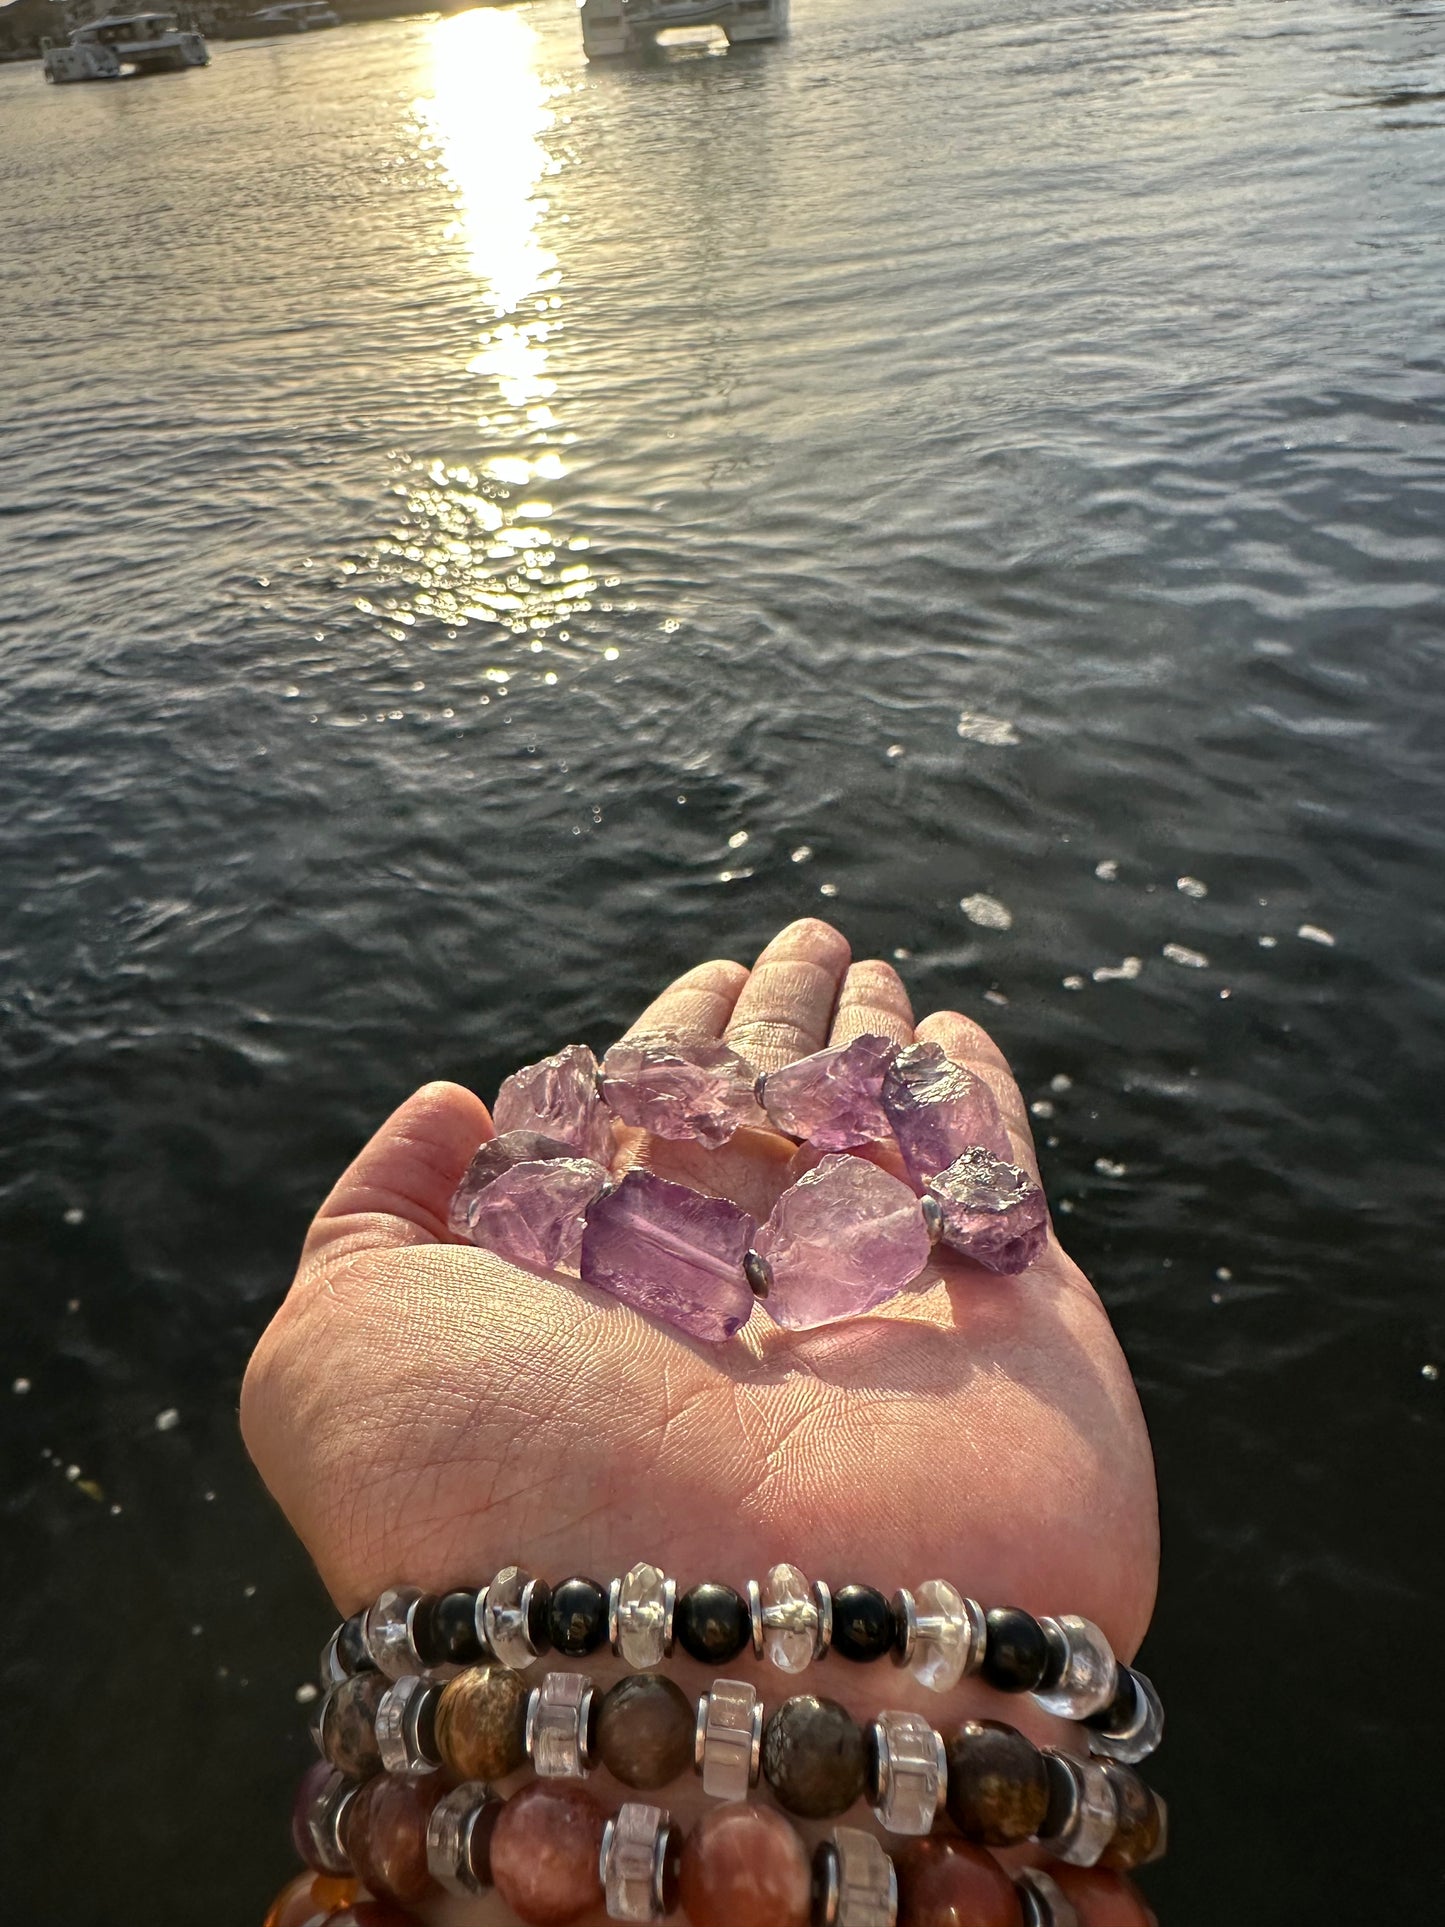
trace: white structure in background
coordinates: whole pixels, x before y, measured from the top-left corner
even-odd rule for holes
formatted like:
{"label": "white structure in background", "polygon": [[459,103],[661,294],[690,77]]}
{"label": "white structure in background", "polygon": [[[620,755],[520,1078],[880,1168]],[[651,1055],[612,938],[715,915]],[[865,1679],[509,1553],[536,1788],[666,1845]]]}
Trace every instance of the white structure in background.
{"label": "white structure in background", "polygon": [[281,0],[281,4],[265,7],[252,15],[250,25],[257,35],[273,35],[309,32],[341,25],[340,15],[324,0]]}
{"label": "white structure in background", "polygon": [[662,33],[676,29],[717,25],[731,44],[779,39],[788,31],[789,0],[578,0],[585,53],[590,58],[620,56],[645,48]]}
{"label": "white structure in background", "polygon": [[67,45],[57,46],[46,40],[42,42],[44,77],[55,83],[107,80],[208,64],[210,55],[202,34],[178,27],[174,15],[162,13],[143,13],[132,15],[105,15],[71,31]]}

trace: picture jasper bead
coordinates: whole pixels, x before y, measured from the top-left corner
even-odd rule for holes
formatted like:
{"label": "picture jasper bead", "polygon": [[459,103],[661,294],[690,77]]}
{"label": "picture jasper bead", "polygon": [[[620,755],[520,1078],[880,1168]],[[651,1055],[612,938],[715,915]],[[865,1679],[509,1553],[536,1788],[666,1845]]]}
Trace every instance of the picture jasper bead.
{"label": "picture jasper bead", "polygon": [[1140,1776],[1128,1767],[1110,1760],[1101,1760],[1100,1764],[1113,1790],[1117,1808],[1117,1823],[1113,1838],[1100,1856],[1098,1866],[1123,1872],[1145,1864],[1154,1856],[1159,1843],[1162,1825],[1162,1810],[1156,1797]]}
{"label": "picture jasper bead", "polygon": [[612,1687],[603,1699],[597,1720],[596,1749],[603,1764],[623,1784],[636,1789],[656,1789],[684,1776],[692,1766],[696,1715],[692,1704],[672,1680],[657,1674],[628,1676]]}
{"label": "picture jasper bead", "polygon": [[712,1582],[693,1586],[677,1603],[674,1620],[675,1638],[688,1654],[702,1663],[715,1665],[726,1664],[739,1655],[751,1641],[751,1623],[748,1605],[734,1589],[724,1584]]}
{"label": "picture jasper bead", "polygon": [[844,1707],[831,1700],[804,1694],[785,1701],[771,1716],[764,1732],[762,1770],[781,1806],[800,1817],[819,1819],[841,1814],[862,1796],[865,1782],[866,1752],[863,1731]]}
{"label": "picture jasper bead", "polygon": [[947,1810],[962,1836],[985,1846],[1004,1846],[1030,1839],[1043,1823],[1049,1806],[1049,1779],[1042,1754],[1025,1736],[1008,1726],[997,1722],[979,1721],[965,1723],[948,1744]]}
{"label": "picture jasper bead", "polygon": [[482,1658],[482,1648],[477,1635],[475,1620],[476,1592],[468,1590],[456,1590],[427,1602],[425,1611],[419,1606],[413,1622],[413,1643],[419,1657],[428,1668],[449,1665],[471,1665]]}
{"label": "picture jasper bead", "polygon": [[343,1681],[328,1697],[322,1713],[321,1740],[326,1757],[337,1770],[360,1779],[378,1771],[382,1763],[375,1733],[376,1712],[381,1699],[392,1682],[374,1668]]}
{"label": "picture jasper bead", "polygon": [[526,1927],[564,1927],[602,1903],[603,1893],[599,1864],[606,1818],[600,1804],[583,1788],[571,1782],[534,1782],[506,1802],[490,1837],[490,1873],[497,1893]]}
{"label": "picture jasper bead", "polygon": [[551,1594],[548,1618],[548,1631],[552,1647],[560,1654],[570,1657],[584,1657],[595,1651],[607,1639],[608,1597],[606,1592],[595,1580],[576,1575],[562,1582]]}
{"label": "picture jasper bead", "polygon": [[1008,1693],[1032,1692],[1043,1683],[1051,1664],[1050,1645],[1043,1628],[1033,1616],[1015,1607],[991,1609],[986,1615],[987,1631],[985,1654],[981,1670],[984,1680],[997,1690]]}
{"label": "picture jasper bead", "polygon": [[344,1821],[345,1844],[358,1879],[371,1894],[412,1906],[436,1891],[427,1857],[427,1821],[446,1783],[438,1776],[409,1780],[381,1774],[367,1783],[352,1801]]}
{"label": "picture jasper bead", "polygon": [[520,1675],[498,1666],[486,1665],[468,1669],[446,1684],[441,1693],[435,1715],[435,1741],[443,1764],[452,1775],[463,1780],[499,1781],[522,1766],[525,1760],[525,1724],[529,1688]]}
{"label": "picture jasper bead", "polygon": [[869,1662],[882,1658],[893,1649],[896,1637],[896,1622],[891,1602],[876,1588],[859,1584],[848,1584],[839,1589],[832,1597],[832,1651],[844,1658],[858,1662]]}

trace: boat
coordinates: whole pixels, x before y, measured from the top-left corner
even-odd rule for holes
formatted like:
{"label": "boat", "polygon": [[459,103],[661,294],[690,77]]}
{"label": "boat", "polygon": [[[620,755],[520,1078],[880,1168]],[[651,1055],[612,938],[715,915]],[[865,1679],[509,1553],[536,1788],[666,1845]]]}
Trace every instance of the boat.
{"label": "boat", "polygon": [[211,54],[201,33],[179,27],[174,14],[147,12],[129,15],[106,15],[72,31],[65,46],[42,40],[44,78],[56,84],[117,79],[208,64]]}
{"label": "boat", "polygon": [[280,4],[272,5],[255,12],[244,25],[248,35],[263,36],[310,32],[341,25],[341,16],[324,0],[281,0]]}
{"label": "boat", "polygon": [[717,26],[732,45],[783,38],[788,29],[789,0],[578,0],[584,48],[589,59],[623,56],[649,48],[661,34],[680,29]]}

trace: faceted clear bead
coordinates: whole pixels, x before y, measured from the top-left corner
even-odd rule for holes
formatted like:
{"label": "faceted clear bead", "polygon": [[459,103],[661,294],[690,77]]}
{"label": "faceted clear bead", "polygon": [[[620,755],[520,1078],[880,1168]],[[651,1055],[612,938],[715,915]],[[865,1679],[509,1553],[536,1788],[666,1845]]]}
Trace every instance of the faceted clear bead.
{"label": "faceted clear bead", "polygon": [[1154,1687],[1147,1677],[1133,1669],[1120,1666],[1118,1670],[1119,1682],[1127,1679],[1133,1684],[1134,1714],[1120,1727],[1089,1728],[1089,1745],[1092,1753],[1132,1766],[1149,1757],[1162,1742],[1165,1720],[1162,1704]]}
{"label": "faceted clear bead", "polygon": [[635,1670],[646,1670],[661,1664],[671,1645],[671,1625],[675,1587],[657,1567],[643,1561],[633,1566],[621,1580],[614,1581],[610,1628],[612,1648]]}
{"label": "faceted clear bead", "polygon": [[709,1692],[699,1698],[694,1760],[707,1796],[725,1802],[744,1801],[759,1779],[765,1712],[755,1689],[746,1682],[718,1678]]}
{"label": "faceted clear bead", "polygon": [[562,1142],[584,1157],[606,1166],[610,1162],[613,1120],[597,1089],[597,1062],[591,1050],[582,1045],[572,1045],[509,1076],[501,1086],[492,1115],[497,1134],[531,1130]]}
{"label": "faceted clear bead", "polygon": [[486,1890],[474,1871],[471,1849],[472,1831],[483,1808],[493,1798],[491,1789],[484,1782],[468,1781],[452,1789],[433,1806],[428,1822],[426,1843],[428,1868],[433,1878],[448,1891],[460,1897],[469,1898]]}
{"label": "faceted clear bead", "polygon": [[479,1609],[480,1630],[488,1647],[502,1665],[516,1671],[526,1670],[538,1654],[529,1629],[531,1590],[535,1583],[530,1572],[515,1566],[508,1566],[499,1571],[488,1586]]}
{"label": "faceted clear bead", "polygon": [[[1102,1766],[1095,1760],[1080,1760],[1052,1749],[1044,1749],[1052,1783],[1061,1770],[1073,1781],[1073,1793],[1063,1817],[1047,1834],[1040,1832],[1039,1842],[1056,1858],[1070,1864],[1088,1867],[1095,1865],[1112,1840],[1118,1823],[1118,1806],[1112,1786]],[[1051,1815],[1056,1809],[1051,1798]]]}
{"label": "faceted clear bead", "polygon": [[1023,1927],[1080,1927],[1077,1912],[1054,1880],[1043,1870],[1026,1868],[1016,1875],[1016,1890],[1019,1898]]}
{"label": "faceted clear bead", "polygon": [[815,1861],[816,1918],[826,1927],[895,1927],[898,1907],[898,1883],[892,1860],[874,1835],[855,1828],[837,1827],[819,1848]]}
{"label": "faceted clear bead", "polygon": [[376,1712],[375,1735],[383,1769],[389,1773],[404,1777],[421,1777],[436,1771],[441,1763],[439,1754],[424,1744],[422,1716],[428,1709],[433,1710],[439,1689],[418,1676],[405,1675],[391,1686],[382,1697]]}
{"label": "faceted clear bead", "polygon": [[665,1914],[664,1875],[669,1842],[670,1816],[665,1809],[641,1802],[625,1802],[604,1830],[600,1867],[609,1919],[636,1922],[660,1921]]}
{"label": "faceted clear bead", "polygon": [[765,1654],[769,1661],[782,1672],[792,1674],[804,1671],[816,1655],[819,1618],[817,1605],[808,1580],[795,1565],[778,1563],[769,1570],[760,1587]]}
{"label": "faceted clear bead", "polygon": [[533,1690],[528,1703],[525,1740],[528,1754],[538,1778],[583,1778],[592,1765],[589,1743],[589,1729],[594,1690],[591,1679],[582,1673],[552,1672]]}
{"label": "faceted clear bead", "polygon": [[298,1840],[308,1864],[320,1872],[338,1877],[352,1873],[352,1863],[344,1845],[346,1813],[360,1785],[356,1780],[334,1769],[328,1776],[305,1811],[297,1816],[298,1829],[302,1837]]}
{"label": "faceted clear bead", "polygon": [[943,1740],[936,1730],[918,1714],[886,1710],[873,1724],[869,1734],[875,1770],[874,1813],[889,1832],[911,1836],[928,1835],[947,1794],[947,1759]]}
{"label": "faceted clear bead", "polygon": [[976,1650],[976,1622],[963,1595],[946,1580],[928,1580],[918,1587],[914,1596],[915,1616],[913,1650],[907,1661],[909,1671],[924,1687],[939,1693],[952,1690],[969,1669]]}
{"label": "faceted clear bead", "polygon": [[1108,1706],[1116,1691],[1117,1665],[1107,1639],[1096,1625],[1082,1617],[1072,1615],[1040,1621],[1052,1645],[1060,1637],[1068,1652],[1062,1676],[1050,1689],[1037,1691],[1032,1697],[1044,1710],[1066,1719],[1080,1721]]}
{"label": "faceted clear bead", "polygon": [[377,1669],[393,1680],[418,1670],[420,1662],[411,1645],[410,1622],[412,1609],[422,1596],[420,1589],[413,1587],[393,1587],[383,1591],[367,1612],[364,1624],[364,1640],[368,1652]]}

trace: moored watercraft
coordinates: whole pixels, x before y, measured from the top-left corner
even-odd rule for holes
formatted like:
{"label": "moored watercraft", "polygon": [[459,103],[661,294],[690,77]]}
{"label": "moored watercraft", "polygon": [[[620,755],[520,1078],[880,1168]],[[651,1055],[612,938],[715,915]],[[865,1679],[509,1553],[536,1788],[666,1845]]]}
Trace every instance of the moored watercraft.
{"label": "moored watercraft", "polygon": [[731,44],[778,39],[788,31],[789,0],[578,0],[585,53],[591,58],[622,56],[648,47],[662,34],[677,29],[707,26],[718,26]]}
{"label": "moored watercraft", "polygon": [[174,15],[156,11],[125,15],[108,15],[73,30],[64,47],[43,40],[42,53],[45,78],[57,84],[115,79],[208,64],[211,55],[201,33],[179,26]]}

